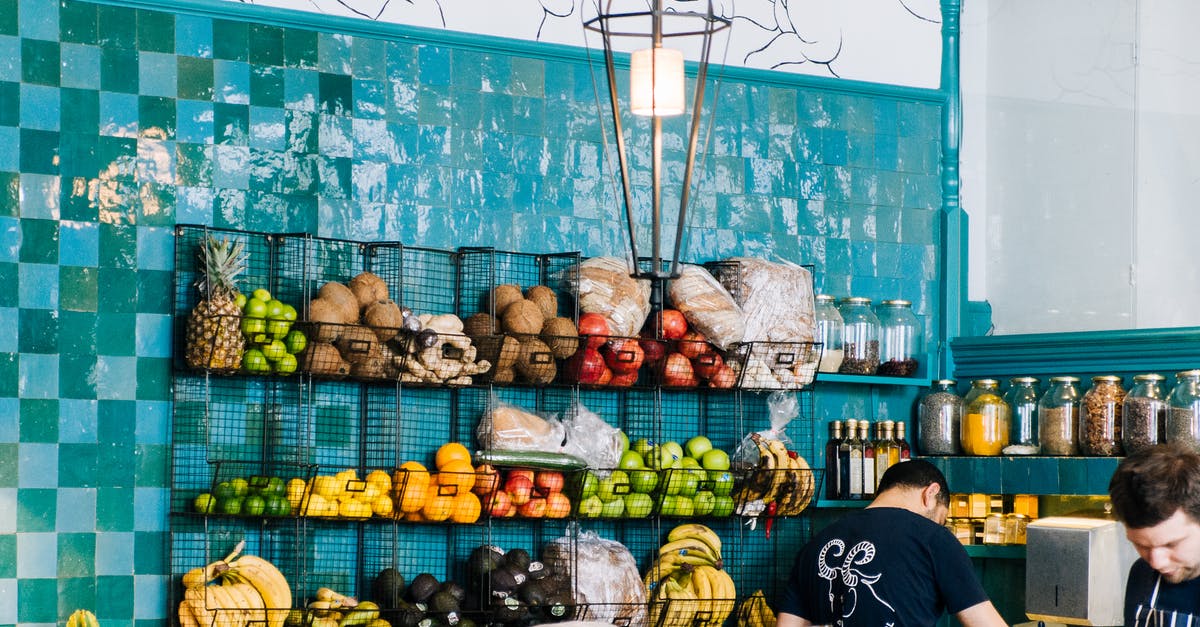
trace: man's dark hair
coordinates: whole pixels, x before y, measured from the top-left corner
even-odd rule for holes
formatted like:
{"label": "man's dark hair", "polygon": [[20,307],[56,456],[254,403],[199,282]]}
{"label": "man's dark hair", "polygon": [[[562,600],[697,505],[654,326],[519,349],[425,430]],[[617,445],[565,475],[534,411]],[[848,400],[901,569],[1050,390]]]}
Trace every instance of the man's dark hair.
{"label": "man's dark hair", "polygon": [[1200,455],[1194,450],[1176,445],[1158,445],[1131,454],[1119,463],[1109,483],[1109,492],[1114,513],[1127,527],[1138,529],[1155,526],[1181,510],[1195,521],[1200,522]]}
{"label": "man's dark hair", "polygon": [[940,504],[949,506],[950,492],[946,478],[938,468],[927,461],[918,459],[892,465],[884,473],[877,488],[877,493],[881,493],[889,489],[897,487],[904,488],[923,489],[932,484],[936,483],[940,489],[937,497]]}

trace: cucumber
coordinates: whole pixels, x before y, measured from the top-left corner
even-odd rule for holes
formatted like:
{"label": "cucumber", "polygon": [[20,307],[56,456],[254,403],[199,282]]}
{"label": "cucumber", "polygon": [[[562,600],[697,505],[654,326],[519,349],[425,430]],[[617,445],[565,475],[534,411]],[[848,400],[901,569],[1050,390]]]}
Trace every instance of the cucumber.
{"label": "cucumber", "polygon": [[526,467],[565,471],[586,469],[587,465],[585,460],[570,454],[535,451],[481,450],[474,453],[474,463],[477,465],[486,463],[494,466],[513,467]]}

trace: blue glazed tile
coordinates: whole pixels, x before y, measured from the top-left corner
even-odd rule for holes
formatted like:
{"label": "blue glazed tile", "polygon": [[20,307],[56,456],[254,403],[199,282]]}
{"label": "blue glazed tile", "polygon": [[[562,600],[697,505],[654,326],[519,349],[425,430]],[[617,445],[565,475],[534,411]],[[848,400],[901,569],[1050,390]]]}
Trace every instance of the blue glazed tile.
{"label": "blue glazed tile", "polygon": [[168,511],[169,490],[165,488],[137,487],[134,491],[134,531],[161,531],[166,529],[166,520],[162,513]]}
{"label": "blue glazed tile", "polygon": [[213,62],[214,92],[213,101],[223,103],[248,105],[250,98],[250,66],[247,62],[218,59]]}
{"label": "blue glazed tile", "polygon": [[353,122],[351,118],[333,115],[321,114],[319,122],[320,152],[322,156],[349,158],[353,156]]}
{"label": "blue glazed tile", "polygon": [[0,151],[0,171],[5,172],[15,172],[19,170],[20,144],[20,129],[15,126],[0,126],[0,145],[7,146],[6,150]]}
{"label": "blue glazed tile", "polygon": [[56,309],[58,305],[58,266],[49,264],[23,263],[19,265],[19,300],[21,307],[39,309]]}
{"label": "blue glazed tile", "polygon": [[17,537],[17,574],[19,579],[55,578],[57,574],[57,558],[58,550],[56,533],[19,533]]}
{"label": "blue glazed tile", "polygon": [[0,262],[18,262],[19,260],[22,237],[22,232],[19,218],[0,217]]}
{"label": "blue glazed tile", "polygon": [[846,165],[848,162],[848,139],[846,131],[836,129],[828,128],[822,130],[821,137],[821,143],[822,149],[821,158],[821,162],[827,165]]}
{"label": "blue glazed tile", "polygon": [[38,399],[49,399],[58,397],[59,385],[59,359],[57,355],[37,354],[25,353],[20,356],[19,369],[18,392],[21,398]]}
{"label": "blue glazed tile", "polygon": [[388,193],[387,184],[387,164],[380,162],[355,162],[352,167],[353,198],[361,203],[382,203]]}
{"label": "blue glazed tile", "polygon": [[[18,612],[18,597],[17,593],[18,581],[16,578],[4,578],[0,580],[0,620],[5,624],[17,624]],[[12,509],[15,513],[16,506],[14,497],[12,504],[11,502]],[[0,494],[0,505],[4,505],[4,497]]]}
{"label": "blue glazed tile", "polygon": [[317,67],[320,71],[348,75],[352,73],[352,50],[354,38],[348,35],[328,33],[318,33],[317,50],[318,54]]}
{"label": "blue glazed tile", "polygon": [[18,488],[55,488],[58,484],[58,443],[37,443],[23,442],[18,445]]}
{"label": "blue glazed tile", "polygon": [[[0,488],[0,533],[11,534],[15,534],[17,527],[17,511],[19,507],[17,500],[17,488]],[[0,604],[1,609],[4,604]]]}
{"label": "blue glazed tile", "polygon": [[175,15],[175,51],[177,55],[205,58],[213,58],[213,43],[212,20],[206,17],[194,16],[180,13]]}
{"label": "blue glazed tile", "polygon": [[[11,397],[0,398],[0,443],[10,444],[19,442],[19,399]],[[11,317],[11,324],[15,327],[16,323],[15,312]],[[12,308],[1,308],[0,314],[4,314]],[[7,314],[3,320],[5,324],[10,324]],[[14,346],[16,342],[14,338],[13,342]],[[1,534],[4,529],[0,529]]]}
{"label": "blue glazed tile", "polygon": [[22,83],[20,89],[20,122],[22,127],[27,128],[50,131],[59,131],[60,117],[60,98],[59,89],[55,87]]}
{"label": "blue glazed tile", "polygon": [[[60,512],[70,512],[70,515],[60,515],[56,517],[56,533],[89,533],[95,531],[96,517],[96,488],[64,488],[60,487],[57,491],[57,502],[56,509]],[[91,563],[84,565],[89,569],[93,568]]]}
{"label": "blue glazed tile", "polygon": [[20,187],[23,200],[22,205],[22,217],[27,218],[55,220],[60,217],[61,181],[59,176],[26,173],[21,176]]}
{"label": "blue glazed tile", "polygon": [[249,147],[259,149],[281,151],[286,149],[285,134],[285,114],[283,109],[251,106],[249,113]]}
{"label": "blue glazed tile", "polygon": [[449,86],[451,81],[451,51],[445,48],[429,45],[422,45],[417,50],[419,71],[418,82],[423,85],[434,86]]}
{"label": "blue glazed tile", "polygon": [[352,96],[354,107],[353,113],[356,118],[371,119],[383,119],[388,117],[388,84],[382,81],[355,78],[352,83]]}
{"label": "blue glazed tile", "polygon": [[171,427],[171,403],[164,401],[158,401],[138,400],[136,404],[136,421],[135,444],[169,444]]}
{"label": "blue glazed tile", "polygon": [[138,132],[139,101],[137,95],[102,91],[99,100],[100,109],[99,122],[101,135],[117,137],[136,137]]}
{"label": "blue glazed tile", "polygon": [[60,412],[59,419],[59,443],[95,443],[97,439],[97,401],[88,399],[59,399]]}
{"label": "blue glazed tile", "polygon": [[365,161],[395,161],[398,156],[398,150],[392,139],[387,123],[382,120],[353,119],[351,125],[354,144],[353,153],[356,159],[361,159]]}
{"label": "blue glazed tile", "polygon": [[96,562],[95,567],[97,576],[108,576],[127,575],[134,571],[135,534],[131,532],[105,532],[96,535]]}
{"label": "blue glazed tile", "polygon": [[214,140],[214,112],[212,103],[208,102],[181,99],[176,101],[176,140],[182,143],[212,144]]}
{"label": "blue glazed tile", "polygon": [[386,42],[382,40],[363,37],[355,37],[351,46],[351,73],[356,77],[369,80],[383,80],[387,74],[386,60],[387,56]]}
{"label": "blue glazed tile", "polygon": [[746,159],[747,171],[746,177],[747,183],[747,189],[748,193],[776,196],[786,194],[784,165],[783,161],[764,159]]}
{"label": "blue glazed tile", "polygon": [[18,9],[20,32],[21,37],[57,41],[59,37],[59,9],[57,3],[43,0],[19,0]]}
{"label": "blue glazed tile", "polygon": [[100,87],[101,55],[98,47],[85,45],[63,43],[61,49],[61,56],[62,68],[60,82],[63,87],[98,90]]}
{"label": "blue glazed tile", "polygon": [[0,35],[0,80],[5,81],[17,82],[21,81],[21,52],[20,41],[18,37]]}
{"label": "blue glazed tile", "polygon": [[172,229],[157,227],[137,227],[137,266],[139,270],[174,270],[173,248],[174,244]]}
{"label": "blue glazed tile", "polygon": [[98,399],[107,400],[136,400],[136,378],[128,375],[132,372],[136,372],[137,358],[99,355],[97,359],[96,376],[96,391]]}
{"label": "blue glazed tile", "polygon": [[873,167],[879,170],[886,171],[895,170],[899,162],[899,145],[898,138],[893,135],[877,134],[873,136],[874,146],[873,145],[874,154]]}
{"label": "blue glazed tile", "polygon": [[136,337],[136,356],[141,357],[171,357],[171,316],[156,314],[137,314]]}
{"label": "blue glazed tile", "polygon": [[284,88],[285,108],[300,111],[315,112],[317,108],[317,95],[319,88],[319,73],[311,70],[287,69],[284,72]]}
{"label": "blue glazed tile", "polygon": [[245,146],[219,145],[214,147],[214,158],[213,185],[219,188],[247,189],[249,185],[249,172],[247,167],[249,160],[249,148]]}
{"label": "blue glazed tile", "polygon": [[176,196],[177,203],[176,210],[176,217],[179,222],[185,224],[192,224],[213,225],[214,191],[208,187],[179,187]]}
{"label": "blue glazed tile", "polygon": [[[134,618],[140,620],[148,620],[159,621],[163,620],[163,608],[168,605],[167,591],[171,585],[169,577],[157,575],[134,575]],[[165,541],[161,540],[153,543],[144,544],[140,546],[156,547],[165,545]]]}

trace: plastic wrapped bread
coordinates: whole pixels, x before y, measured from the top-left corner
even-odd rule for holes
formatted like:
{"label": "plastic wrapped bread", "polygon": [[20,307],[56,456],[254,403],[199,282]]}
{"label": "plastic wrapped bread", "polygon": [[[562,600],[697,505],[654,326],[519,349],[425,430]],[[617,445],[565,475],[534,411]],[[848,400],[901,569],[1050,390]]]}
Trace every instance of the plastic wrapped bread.
{"label": "plastic wrapped bread", "polygon": [[580,310],[587,313],[599,313],[608,319],[612,335],[626,337],[636,336],[642,327],[650,311],[650,284],[648,280],[635,279],[630,276],[631,270],[626,261],[613,257],[595,257],[582,262],[579,267],[577,290]]}
{"label": "plastic wrapped bread", "polygon": [[709,342],[724,350],[743,340],[746,328],[743,312],[726,289],[703,267],[684,263],[679,277],[671,281],[669,295],[671,302],[684,316],[690,325],[705,335]]}
{"label": "plastic wrapped bread", "polygon": [[719,263],[716,272],[721,284],[728,290],[744,314],[745,333],[742,341],[799,342],[813,342],[815,335],[815,310],[812,274],[805,268],[796,264],[774,262],[748,257],[734,257]]}
{"label": "plastic wrapped bread", "polygon": [[616,625],[644,625],[646,621],[646,590],[633,556],[622,543],[602,538],[593,532],[583,532],[577,539],[562,537],[547,543],[543,550],[542,562],[553,572],[572,573],[571,589],[576,591],[576,603],[587,608],[587,615],[580,618],[592,621],[604,621]]}

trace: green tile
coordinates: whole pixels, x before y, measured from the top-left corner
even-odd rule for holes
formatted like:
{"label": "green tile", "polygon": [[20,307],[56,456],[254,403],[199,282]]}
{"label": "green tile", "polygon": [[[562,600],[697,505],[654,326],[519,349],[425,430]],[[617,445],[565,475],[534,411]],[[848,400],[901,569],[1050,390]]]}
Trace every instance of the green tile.
{"label": "green tile", "polygon": [[59,403],[57,399],[20,399],[20,442],[34,442],[53,443],[58,441]]}
{"label": "green tile", "polygon": [[85,2],[61,2],[59,9],[59,20],[60,38],[62,42],[85,44],[95,44],[98,36],[98,14],[96,5]]}
{"label": "green tile", "polygon": [[19,309],[19,331],[18,335],[19,351],[23,353],[32,353],[49,354],[58,352],[59,319],[55,310],[37,309]]}
{"label": "green tile", "polygon": [[95,603],[97,617],[128,617],[133,616],[134,608],[134,576],[104,576],[96,577],[96,598]]}
{"label": "green tile", "polygon": [[176,113],[175,100],[170,98],[151,96],[140,96],[138,100],[138,114],[139,136],[169,140],[174,139],[176,127]]}
{"label": "green tile", "polygon": [[61,112],[60,117],[60,129],[64,132],[73,132],[93,134],[99,134],[99,92],[95,90],[65,88],[60,91]]}
{"label": "green tile", "polygon": [[60,77],[60,48],[58,42],[30,39],[21,39],[21,58],[22,82],[29,83],[58,86]]}
{"label": "green tile", "polygon": [[54,530],[56,511],[57,491],[53,489],[39,489],[19,488],[17,492],[18,503],[17,518],[17,532],[49,532]]}
{"label": "green tile", "polygon": [[512,94],[539,98],[545,95],[545,61],[538,59],[530,59],[514,58],[512,62]]}
{"label": "green tile", "polygon": [[55,264],[58,260],[58,222],[54,220],[21,219],[21,242],[20,261],[24,263],[36,263]]}
{"label": "green tile", "polygon": [[18,22],[18,0],[0,0],[0,35],[13,36],[17,35],[19,31]]}
{"label": "green tile", "polygon": [[19,383],[19,354],[15,353],[0,353],[0,396],[5,397],[15,397],[18,395]]}
{"label": "green tile", "polygon": [[17,561],[16,552],[16,542],[17,536],[14,534],[4,534],[0,536],[0,579],[16,579],[16,565]]}
{"label": "green tile", "polygon": [[[98,219],[99,211],[98,205],[90,200],[89,181],[96,181],[83,176],[78,176],[70,179],[64,179],[60,195],[60,219],[89,222],[93,222]],[[101,138],[97,138],[97,151],[100,143]]]}
{"label": "green tile", "polygon": [[215,144],[247,145],[249,134],[249,106],[240,104],[214,103],[213,107],[214,127],[215,131],[214,138]]}
{"label": "green tile", "polygon": [[[15,443],[0,443],[0,488],[16,488],[18,484],[18,445]],[[3,560],[0,560],[0,564],[3,564]],[[0,578],[5,578],[1,574]]]}
{"label": "green tile", "polygon": [[167,401],[171,400],[170,390],[171,384],[171,360],[167,358],[158,358],[140,357],[137,361],[137,400],[158,400]]}
{"label": "green tile", "polygon": [[19,216],[19,203],[20,185],[19,174],[12,172],[0,172],[0,216],[9,217],[15,217]]}
{"label": "green tile", "polygon": [[315,69],[318,64],[318,35],[315,31],[292,28],[284,31],[283,47],[284,51],[284,64],[290,68]]}
{"label": "green tile", "polygon": [[136,223],[143,226],[160,226],[169,227],[175,225],[174,214],[176,188],[173,181],[168,184],[153,182],[143,183],[139,189],[140,205],[139,203]]}
{"label": "green tile", "polygon": [[20,83],[11,81],[0,82],[0,126],[18,126],[20,122]]}
{"label": "green tile", "polygon": [[97,405],[97,436],[99,442],[105,443],[125,445],[133,442],[135,438],[135,422],[133,418],[136,414],[136,401],[101,400]]}
{"label": "green tile", "polygon": [[249,28],[246,22],[215,19],[212,26],[213,36],[213,58],[220,59],[242,61],[248,61],[249,35]]}
{"label": "green tile", "polygon": [[212,59],[195,57],[179,56],[177,60],[177,94],[180,99],[202,100],[204,101],[211,100],[213,96],[214,73]]}
{"label": "green tile", "polygon": [[175,49],[175,21],[174,14],[156,11],[140,10],[137,13],[137,24],[136,28],[137,46],[138,50],[163,53],[173,53]]}
{"label": "green tile", "polygon": [[134,537],[134,572],[140,575],[155,574],[166,574],[166,565],[168,561],[165,554],[165,549],[167,545],[167,534],[160,532],[135,532]]}
{"label": "green tile", "polygon": [[319,74],[318,111],[333,115],[351,115],[354,110],[352,81],[350,76],[323,72]]}
{"label": "green tile", "polygon": [[99,229],[99,241],[98,245],[99,259],[99,266],[108,268],[132,269],[136,267],[137,252],[136,235],[136,227],[128,225],[100,224]]}
{"label": "green tile", "polygon": [[55,623],[59,618],[57,603],[58,595],[57,580],[52,578],[42,579],[30,579],[26,578],[18,580],[17,591],[17,623]]}
{"label": "green tile", "polygon": [[[74,177],[80,177],[93,176],[104,169],[98,162],[95,156],[98,142],[98,136],[94,128],[91,133],[73,132],[65,132],[61,134],[60,157],[60,173],[66,181],[71,182]],[[85,115],[75,119],[86,124],[88,121]],[[73,191],[73,185],[67,185],[68,191]]]}
{"label": "green tile", "polygon": [[284,64],[285,53],[284,48],[284,29],[277,26],[255,23],[251,23],[249,27],[248,37],[249,41],[249,59],[250,63],[280,66]]}
{"label": "green tile", "polygon": [[22,128],[20,132],[20,168],[22,173],[44,174],[55,175],[59,174],[58,162],[59,158],[60,136],[59,132],[37,130]]}
{"label": "green tile", "polygon": [[69,616],[75,609],[83,607],[95,607],[96,593],[96,579],[92,576],[61,578],[57,579],[58,591],[58,616]]}
{"label": "green tile", "polygon": [[60,308],[70,311],[93,312],[97,310],[98,302],[98,268],[89,267],[61,266],[59,270]]}
{"label": "green tile", "polygon": [[[138,459],[136,484],[139,487],[160,487],[170,485],[170,479],[168,475],[170,447],[165,445],[137,445],[138,452],[137,459]],[[62,475],[60,471],[60,484]]]}
{"label": "green tile", "polygon": [[106,443],[97,447],[97,462],[96,485],[119,487],[132,487],[134,483],[135,471],[134,452],[132,444],[122,444]]}
{"label": "green tile", "polygon": [[117,487],[98,481],[98,485],[103,486],[97,489],[97,531],[104,531],[125,532],[132,531],[134,525],[133,512],[134,491],[131,486]]}
{"label": "green tile", "polygon": [[211,145],[178,143],[176,147],[176,183],[181,186],[212,187],[212,160],[213,150]]}
{"label": "green tile", "polygon": [[[95,371],[97,364],[97,356],[93,354],[60,354],[59,359],[59,394],[61,398],[82,399],[95,399],[97,396],[95,378]],[[62,478],[60,472],[60,483]]]}
{"label": "green tile", "polygon": [[250,104],[254,106],[278,108],[284,108],[284,79],[283,72],[280,68],[267,66],[252,66],[250,78]]}
{"label": "green tile", "polygon": [[101,69],[100,84],[103,91],[126,93],[137,93],[139,85],[139,73],[130,69],[138,67],[138,53],[135,49],[112,47],[103,47],[101,51]]}
{"label": "green tile", "polygon": [[103,313],[132,313],[136,311],[137,289],[136,271],[101,267],[99,271],[99,288],[100,298],[98,304],[97,311]]}
{"label": "green tile", "polygon": [[[96,158],[100,164],[116,164],[136,159],[137,153],[137,142],[135,138],[123,137],[100,136],[97,141]],[[119,173],[113,178],[118,181],[126,181],[131,179],[131,174]]]}
{"label": "green tile", "polygon": [[57,537],[58,547],[58,570],[57,574],[59,578],[90,577],[95,575],[96,539],[96,533],[58,533]]}
{"label": "green tile", "polygon": [[132,49],[136,48],[136,10],[124,7],[102,5],[97,7],[98,31],[98,42],[106,47]]}
{"label": "green tile", "polygon": [[144,313],[171,314],[173,310],[173,273],[169,271],[140,270],[138,274],[138,299],[137,312]]}
{"label": "green tile", "polygon": [[96,457],[97,444],[91,443],[59,443],[58,488],[84,488],[95,487]]}
{"label": "green tile", "polygon": [[136,349],[136,315],[132,313],[98,313],[96,321],[96,354],[108,356],[134,356]]}

